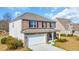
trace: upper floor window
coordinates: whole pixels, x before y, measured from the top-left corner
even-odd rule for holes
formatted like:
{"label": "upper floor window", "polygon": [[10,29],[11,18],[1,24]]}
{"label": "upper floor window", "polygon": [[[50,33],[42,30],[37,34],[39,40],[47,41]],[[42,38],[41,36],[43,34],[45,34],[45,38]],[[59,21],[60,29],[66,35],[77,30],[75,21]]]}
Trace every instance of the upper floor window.
{"label": "upper floor window", "polygon": [[51,28],[56,28],[56,23],[51,23]]}
{"label": "upper floor window", "polygon": [[36,28],[37,26],[37,22],[33,20],[30,20],[29,23],[29,27],[32,28]]}

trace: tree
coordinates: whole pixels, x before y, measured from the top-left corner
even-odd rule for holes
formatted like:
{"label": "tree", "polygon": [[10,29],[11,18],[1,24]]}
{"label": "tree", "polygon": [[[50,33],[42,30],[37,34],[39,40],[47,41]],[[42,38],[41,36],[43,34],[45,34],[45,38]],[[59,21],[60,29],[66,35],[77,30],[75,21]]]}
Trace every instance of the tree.
{"label": "tree", "polygon": [[12,14],[8,12],[3,15],[3,20],[11,21],[12,19]]}
{"label": "tree", "polygon": [[1,29],[7,31],[8,33],[9,29],[9,22],[11,21],[12,17],[11,13],[8,12],[4,14],[3,17],[3,18],[0,22],[0,31]]}

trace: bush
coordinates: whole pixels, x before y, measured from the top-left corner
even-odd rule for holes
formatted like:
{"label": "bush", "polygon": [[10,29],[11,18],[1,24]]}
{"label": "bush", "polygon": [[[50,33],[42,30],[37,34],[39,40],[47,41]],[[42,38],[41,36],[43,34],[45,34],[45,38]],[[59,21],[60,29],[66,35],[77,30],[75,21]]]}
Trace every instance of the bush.
{"label": "bush", "polygon": [[23,42],[20,40],[18,40],[17,43],[17,47],[23,47]]}
{"label": "bush", "polygon": [[30,51],[32,51],[32,49],[30,48],[27,49]]}
{"label": "bush", "polygon": [[23,42],[22,41],[12,37],[13,36],[9,36],[5,38],[2,38],[1,41],[2,44],[7,44],[8,49],[17,49],[19,47],[23,47]]}
{"label": "bush", "polygon": [[15,40],[11,39],[13,40],[7,40],[7,47],[10,49],[16,49],[18,47],[17,44],[17,40],[13,39]]}
{"label": "bush", "polygon": [[51,42],[48,42],[48,44],[51,44]]}
{"label": "bush", "polygon": [[56,42],[64,42],[68,41],[64,38],[59,38],[61,39],[56,40]]}
{"label": "bush", "polygon": [[66,34],[60,34],[60,36],[66,36]]}
{"label": "bush", "polygon": [[13,43],[9,44],[7,44],[8,49],[16,49],[17,47],[15,43],[11,44]]}
{"label": "bush", "polygon": [[73,36],[73,34],[69,34],[66,36],[71,37]]}
{"label": "bush", "polygon": [[56,39],[58,39],[60,38],[56,36]]}
{"label": "bush", "polygon": [[3,44],[7,44],[6,43],[7,38],[5,37],[1,39],[1,43]]}
{"label": "bush", "polygon": [[6,43],[8,43],[8,41],[15,40],[17,39],[12,37],[13,36],[8,36],[7,39]]}
{"label": "bush", "polygon": [[15,49],[21,47],[23,47],[23,44],[21,40],[13,39],[15,40],[11,40],[7,42],[7,45],[9,49]]}

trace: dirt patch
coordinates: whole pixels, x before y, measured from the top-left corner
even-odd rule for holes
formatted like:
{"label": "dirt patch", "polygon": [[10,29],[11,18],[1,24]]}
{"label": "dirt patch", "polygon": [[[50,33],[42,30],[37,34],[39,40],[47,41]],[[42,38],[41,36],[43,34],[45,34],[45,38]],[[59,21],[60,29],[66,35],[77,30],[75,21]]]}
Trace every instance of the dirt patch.
{"label": "dirt patch", "polygon": [[14,50],[7,49],[7,45],[3,44],[0,44],[0,51],[33,51],[31,49],[22,47],[21,48],[13,49]]}

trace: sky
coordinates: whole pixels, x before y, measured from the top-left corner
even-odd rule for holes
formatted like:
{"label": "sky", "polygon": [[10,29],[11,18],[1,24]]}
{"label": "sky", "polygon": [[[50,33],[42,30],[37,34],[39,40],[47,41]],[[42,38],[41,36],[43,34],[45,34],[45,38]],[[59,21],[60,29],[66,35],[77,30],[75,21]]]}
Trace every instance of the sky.
{"label": "sky", "polygon": [[4,14],[9,13],[11,14],[12,18],[13,19],[20,15],[22,15],[24,13],[28,12],[33,13],[46,17],[50,19],[55,20],[56,17],[65,18],[72,20],[72,22],[77,23],[79,23],[79,7],[0,7],[0,19],[2,19]]}

